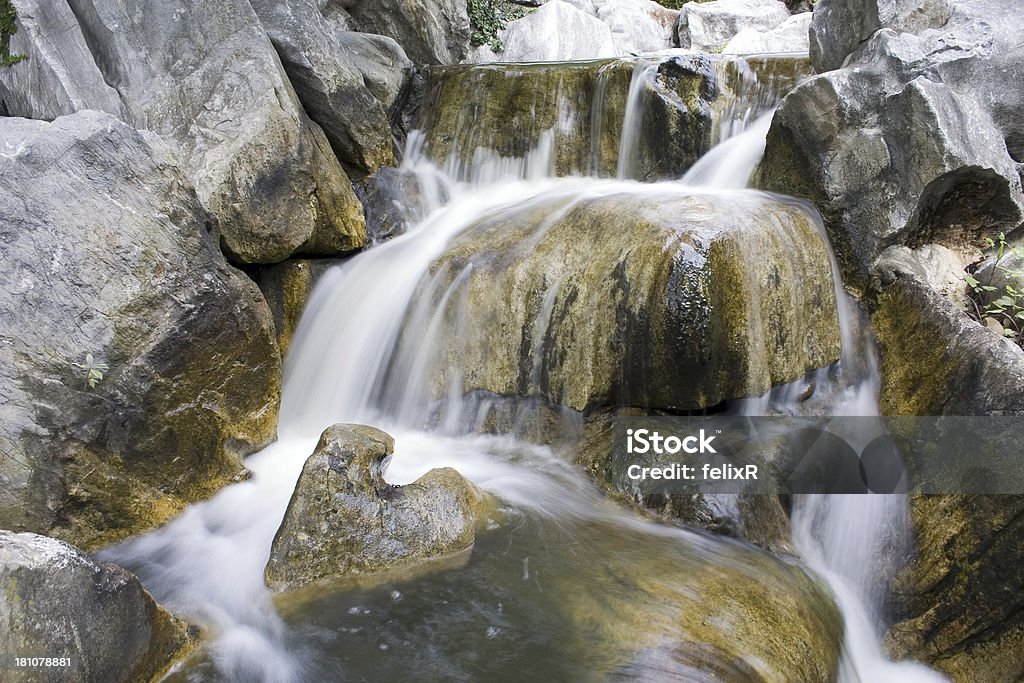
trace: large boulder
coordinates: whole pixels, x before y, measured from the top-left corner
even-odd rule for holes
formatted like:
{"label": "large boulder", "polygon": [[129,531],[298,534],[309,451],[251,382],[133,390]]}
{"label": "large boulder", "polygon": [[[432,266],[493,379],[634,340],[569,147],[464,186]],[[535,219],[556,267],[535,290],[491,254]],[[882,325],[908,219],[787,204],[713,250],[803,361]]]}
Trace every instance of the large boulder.
{"label": "large boulder", "polygon": [[846,67],[806,81],[786,97],[773,120],[763,160],[754,182],[761,188],[808,198],[820,209],[848,281],[855,286],[864,286],[877,256],[893,244],[917,247],[934,242],[956,247],[979,242],[981,235],[1016,229],[1024,214],[1019,165],[1013,155],[1022,117],[1007,114],[1024,111],[1014,100],[1018,95],[998,92],[995,80],[1024,67],[1020,51],[1011,49],[1011,37],[986,22],[951,21],[940,31],[924,31],[921,36],[880,29],[846,61]]}
{"label": "large boulder", "polygon": [[280,391],[280,361],[268,310],[253,282],[226,264],[218,248],[217,222],[204,210],[186,178],[157,136],[137,131],[109,115],[88,111],[49,122],[0,117],[0,225],[5,265],[0,278],[0,414],[0,527],[49,533],[89,549],[165,523],[188,503],[206,497],[244,471],[240,459],[274,439]]}
{"label": "large boulder", "polygon": [[332,577],[374,573],[456,553],[472,547],[485,502],[485,495],[451,468],[433,469],[412,484],[396,488],[383,481],[383,468],[393,451],[393,438],[377,429],[358,425],[335,425],[324,431],[314,452],[306,461],[281,525],[274,540],[265,574],[268,585],[275,588],[292,588]]}
{"label": "large boulder", "polygon": [[625,55],[665,50],[674,47],[675,28],[678,21],[678,10],[669,9],[652,0],[602,0],[595,3],[598,18],[610,27],[617,55]]}
{"label": "large boulder", "polygon": [[535,12],[509,23],[498,35],[503,49],[497,53],[489,45],[481,45],[470,53],[469,60],[476,63],[499,62],[528,62],[582,60],[613,57],[620,54],[614,43],[611,29],[599,19],[582,11],[561,0],[551,0]]}
{"label": "large boulder", "polygon": [[462,61],[469,49],[471,32],[466,0],[349,0],[340,4],[347,5],[348,25],[352,30],[387,36],[395,40],[415,64],[454,64]]}
{"label": "large boulder", "polygon": [[[4,591],[0,606],[0,648],[5,654],[4,680],[13,683],[45,681],[82,683],[96,681],[115,683],[159,680],[173,662],[196,644],[196,634],[185,624],[159,607],[133,574],[115,565],[98,563],[63,542],[43,536],[0,530],[0,583]],[[11,666],[12,656],[69,658],[69,664],[21,669]]]}
{"label": "large boulder", "polygon": [[687,2],[680,10],[677,28],[679,46],[701,52],[720,52],[734,36],[744,29],[753,29],[764,32],[773,29],[790,18],[790,13],[785,4],[776,0],[714,0],[710,2]]}
{"label": "large boulder", "polygon": [[341,252],[359,248],[365,240],[362,213],[349,182],[320,129],[308,120],[254,11],[246,0],[152,2],[132,10],[113,0],[75,0],[41,8],[38,0],[13,0],[20,26],[11,47],[31,58],[0,72],[0,96],[9,115],[48,119],[87,108],[109,111],[137,128],[155,131],[178,144],[182,161],[204,205],[219,219],[224,250],[236,261],[261,263],[279,261],[297,250]]}
{"label": "large boulder", "polygon": [[[352,46],[360,48],[359,58],[364,70],[369,71],[374,61],[372,39],[353,39],[351,34],[336,31],[313,0],[254,0],[252,4],[279,55],[290,80],[307,112],[321,126],[339,159],[362,173],[371,173],[382,166],[394,164],[388,109],[382,99],[390,99],[388,77],[378,74],[379,99],[370,91],[361,70],[354,63]],[[401,87],[403,64],[399,63],[397,78]],[[404,53],[391,41],[397,53],[404,59]],[[389,39],[377,37],[381,43]]]}
{"label": "large boulder", "polygon": [[723,54],[744,54],[806,53],[809,49],[808,32],[811,21],[811,13],[806,12],[794,15],[771,30],[763,31],[753,28],[745,28],[731,38],[723,50]]}
{"label": "large boulder", "polygon": [[[532,396],[579,411],[607,405],[686,410],[713,406],[727,399],[764,394],[771,386],[801,378],[807,370],[831,364],[839,354],[835,291],[829,252],[813,213],[801,206],[756,193],[691,194],[683,187],[636,191],[615,183],[590,183],[584,196],[558,189],[518,204],[515,211],[499,208],[462,232],[432,265],[418,295],[419,306],[431,311],[433,339],[440,340],[431,359],[418,358],[415,366],[424,377],[403,377],[401,381],[431,387],[431,397],[480,391],[506,396]],[[408,339],[408,354],[419,350],[419,340]],[[477,322],[471,326],[459,325],[464,315]]]}

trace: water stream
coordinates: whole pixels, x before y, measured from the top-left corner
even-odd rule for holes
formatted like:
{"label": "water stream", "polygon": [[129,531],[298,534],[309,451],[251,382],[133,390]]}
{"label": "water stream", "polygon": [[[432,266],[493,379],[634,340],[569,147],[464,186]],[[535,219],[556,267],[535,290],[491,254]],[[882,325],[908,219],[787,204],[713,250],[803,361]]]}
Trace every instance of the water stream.
{"label": "water stream", "polygon": [[[442,277],[430,267],[461,235],[490,218],[543,207],[554,216],[585,198],[620,195],[672,196],[695,192],[742,192],[762,152],[773,103],[730,107],[717,123],[718,144],[680,182],[640,183],[632,179],[629,163],[641,98],[633,92],[649,63],[640,62],[634,73],[622,133],[617,178],[555,177],[555,130],[539,131],[528,152],[512,158],[481,146],[469,162],[455,153],[445,162],[431,161],[424,134],[411,134],[402,167],[422,180],[426,218],[407,233],[356,256],[325,274],[309,301],[286,364],[278,442],[245,461],[253,478],[228,488],[160,530],[104,552],[104,557],[133,568],[161,604],[205,627],[205,650],[170,679],[186,681],[275,681],[380,680],[410,676],[418,680],[736,680],[746,673],[671,649],[678,615],[667,605],[692,599],[695,578],[726,570],[767,595],[791,565],[743,543],[649,521],[605,499],[583,473],[549,448],[512,435],[482,435],[479,428],[493,404],[463,396],[459,364],[436,352],[445,342],[471,269]],[[470,554],[437,571],[398,574],[371,581],[350,581],[320,593],[275,601],[262,579],[270,547],[304,461],[324,428],[337,421],[373,424],[396,436],[396,453],[385,475],[390,483],[408,484],[433,467],[451,466],[500,499],[502,506]],[[834,496],[799,499],[793,514],[793,533],[807,566],[827,582],[845,618],[841,681],[941,680],[921,666],[886,662],[879,641],[885,576],[875,574],[875,560],[906,527],[906,500],[898,496]],[[834,385],[842,413],[876,414],[877,370],[872,362],[854,362],[853,312],[842,306],[844,357],[839,370],[820,370],[817,382]],[[783,388],[737,406],[751,415],[792,408],[792,400]],[[532,339],[549,320],[560,283],[555,280],[541,299]],[[451,363],[444,388],[433,380],[438,362]],[[730,609],[726,601],[704,605],[710,620]],[[579,429],[578,416],[565,412],[566,430]],[[537,373],[541,372],[540,347],[532,350]],[[596,113],[586,125],[595,132],[601,125]],[[456,331],[475,321],[455,321]]]}

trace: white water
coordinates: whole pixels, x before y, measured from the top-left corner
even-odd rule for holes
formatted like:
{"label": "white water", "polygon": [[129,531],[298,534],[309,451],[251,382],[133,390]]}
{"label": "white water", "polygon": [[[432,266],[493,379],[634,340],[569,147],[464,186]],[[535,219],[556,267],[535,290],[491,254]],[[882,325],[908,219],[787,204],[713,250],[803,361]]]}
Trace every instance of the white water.
{"label": "white water", "polygon": [[[305,671],[303,644],[290,639],[262,578],[272,541],[305,459],[322,429],[335,422],[369,422],[393,432],[397,447],[386,477],[393,483],[409,483],[434,466],[454,466],[469,478],[511,504],[560,521],[572,516],[634,526],[636,534],[666,534],[680,543],[697,543],[689,537],[613,512],[577,472],[555,457],[548,448],[523,443],[510,437],[451,436],[445,430],[423,431],[426,364],[435,326],[406,316],[431,266],[455,236],[469,228],[482,214],[518,210],[539,199],[564,198],[565,206],[583,197],[617,192],[687,192],[687,185],[713,189],[744,187],[763,151],[770,113],[759,118],[745,131],[717,146],[678,184],[643,185],[620,179],[629,176],[632,136],[623,134],[618,179],[551,178],[553,157],[551,138],[545,136],[525,159],[507,159],[480,149],[469,166],[454,162],[440,169],[425,161],[419,148],[422,139],[412,134],[404,166],[425,181],[428,216],[410,232],[362,254],[326,274],[307,305],[285,371],[279,441],[246,461],[252,480],[226,488],[211,500],[191,507],[177,520],[159,531],[108,551],[104,556],[134,568],[163,605],[207,627],[211,635],[208,650],[222,677],[237,681],[303,681]],[[885,534],[906,527],[906,500],[896,496],[808,497],[798,502],[794,516],[794,535],[809,566],[828,581],[847,624],[841,673],[842,681],[927,681],[941,679],[921,666],[886,662],[880,647],[878,613],[885,578],[871,574]],[[877,375],[873,366],[847,390],[844,410],[850,414],[874,414]],[[457,394],[449,395],[441,425],[457,435],[475,424],[467,421]],[[843,317],[844,362],[854,346],[848,312]],[[743,408],[750,413],[765,412],[773,397],[748,401]],[[628,130],[640,115],[632,92],[623,128]],[[724,133],[741,133],[748,119],[720,126]],[[401,349],[398,371],[392,363]],[[423,335],[410,340],[403,331]]]}

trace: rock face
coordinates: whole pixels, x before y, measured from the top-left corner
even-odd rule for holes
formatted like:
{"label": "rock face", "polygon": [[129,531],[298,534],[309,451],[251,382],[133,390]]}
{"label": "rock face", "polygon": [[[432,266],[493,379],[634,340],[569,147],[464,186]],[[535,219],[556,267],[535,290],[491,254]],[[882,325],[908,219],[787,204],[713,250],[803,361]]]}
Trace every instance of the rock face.
{"label": "rock face", "polygon": [[131,573],[114,565],[96,563],[71,546],[57,540],[34,534],[18,534],[0,530],[0,583],[4,588],[4,598],[0,603],[0,647],[8,660],[13,656],[73,658],[71,667],[19,669],[7,668],[3,680],[15,683],[34,681],[108,681],[112,683],[158,680],[171,663],[194,645],[195,637],[186,624],[161,609]]}
{"label": "rock face", "polygon": [[504,49],[496,54],[487,44],[475,48],[470,55],[470,60],[477,63],[500,62],[561,61],[607,58],[620,54],[613,41],[612,32],[607,24],[561,0],[552,0],[533,13],[509,23],[499,34]]}
{"label": "rock face", "polygon": [[679,12],[665,7],[652,0],[595,0],[595,6],[598,18],[610,27],[617,55],[637,54],[668,49],[674,46],[675,27],[678,21]]}
{"label": "rock face", "polygon": [[[389,110],[404,82],[404,70],[412,67],[399,46],[383,36],[363,37],[359,34],[340,32],[322,14],[314,0],[255,0],[252,4],[279,55],[289,78],[306,110],[325,133],[339,159],[359,172],[370,173],[385,165],[394,165],[389,116]],[[371,75],[376,94],[371,92],[364,72]]]}
{"label": "rock face", "polygon": [[112,0],[77,0],[40,9],[35,0],[16,0],[20,28],[11,47],[39,59],[30,59],[0,73],[0,96],[10,115],[48,119],[87,108],[109,111],[137,128],[155,131],[178,145],[181,159],[205,207],[218,218],[224,249],[236,261],[252,263],[278,262],[296,250],[342,252],[360,247],[365,239],[361,209],[321,130],[308,120],[253,9],[243,0],[153,3],[132,12]]}
{"label": "rock face", "polygon": [[485,497],[483,493],[451,468],[433,469],[409,486],[395,487],[385,483],[381,472],[394,447],[390,436],[376,429],[357,425],[335,425],[324,431],[314,452],[306,462],[283,521],[275,538],[265,574],[268,585],[277,588],[292,588],[330,577],[372,573],[458,552],[472,546]]}
{"label": "rock face", "polygon": [[752,28],[745,28],[731,38],[723,50],[723,54],[771,54],[778,53],[807,52],[809,48],[808,32],[812,16],[810,12],[804,12],[793,16],[769,31],[762,31]]}
{"label": "rock face", "polygon": [[702,52],[718,52],[737,34],[744,29],[753,29],[764,32],[775,28],[790,18],[790,14],[785,4],[776,0],[714,0],[710,2],[687,2],[680,11],[677,28],[680,47]]}
{"label": "rock face", "polygon": [[[158,137],[137,131],[109,115],[89,111],[47,122],[0,118],[0,232],[5,261],[0,288],[0,412],[0,527],[49,533],[89,549],[166,522],[187,503],[205,497],[242,472],[241,458],[273,439],[280,392],[280,361],[267,308],[253,283],[226,264],[218,248],[217,224],[203,208]],[[102,376],[89,385],[90,358]]]}
{"label": "rock face", "polygon": [[340,4],[348,6],[349,28],[360,32],[388,36],[397,42],[415,64],[453,64],[462,61],[469,49],[471,32],[466,0],[349,0]]}
{"label": "rock face", "polygon": [[[834,287],[827,248],[811,215],[799,207],[753,193],[691,194],[684,189],[638,192],[614,183],[592,188],[591,197],[556,192],[518,205],[515,212],[497,211],[457,237],[431,268],[430,287],[419,294],[433,308],[438,340],[445,340],[431,365],[423,367],[436,396],[460,386],[462,394],[477,390],[505,396],[533,396],[579,411],[610,405],[686,410],[715,405],[727,399],[762,394],[771,386],[800,378],[807,370],[828,365],[837,358],[839,347]],[[463,315],[477,324],[458,327]],[[462,280],[458,290],[448,291],[457,278]],[[463,302],[445,309],[444,301]]]}
{"label": "rock face", "polygon": [[306,303],[315,285],[329,268],[344,261],[338,259],[290,259],[284,262],[260,268],[255,279],[269,306],[275,329],[282,358],[286,357]]}
{"label": "rock face", "polygon": [[356,189],[365,210],[368,240],[374,245],[405,233],[410,227],[424,218],[431,211],[440,207],[449,197],[448,187],[437,179],[431,179],[403,168],[385,168],[356,185]]}
{"label": "rock face", "polygon": [[[418,127],[425,132],[427,156],[447,165],[455,176],[464,177],[478,160],[481,147],[500,157],[523,157],[533,150],[554,149],[554,174],[616,176],[648,180],[680,176],[710,147],[713,124],[711,104],[718,91],[713,61],[703,56],[684,56],[636,64],[629,60],[560,64],[525,64],[445,68],[433,72]],[[631,84],[635,78],[638,84],[635,113],[627,130],[623,130]]]}
{"label": "rock face", "polygon": [[[978,1],[959,6],[942,28],[915,35],[886,28],[877,31],[847,59],[845,68],[810,79],[787,96],[774,119],[756,184],[762,188],[810,198],[820,210],[849,283],[862,287],[876,257],[889,246],[904,245],[914,248],[931,243],[959,246],[977,241],[979,235],[1014,230],[1020,223],[1024,204],[1018,160],[1024,135],[1021,96],[1014,90],[997,85],[1005,75],[1024,71],[1024,59],[1015,47],[1021,20],[1000,4]],[[823,2],[815,12],[828,13],[830,5]]]}

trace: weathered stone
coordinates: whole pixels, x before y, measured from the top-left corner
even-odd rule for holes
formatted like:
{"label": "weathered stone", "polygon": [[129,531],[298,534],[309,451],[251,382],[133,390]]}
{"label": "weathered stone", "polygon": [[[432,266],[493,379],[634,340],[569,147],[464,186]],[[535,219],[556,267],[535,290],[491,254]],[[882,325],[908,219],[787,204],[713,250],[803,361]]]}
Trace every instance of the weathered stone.
{"label": "weathered stone", "polygon": [[335,35],[352,66],[360,73],[367,88],[380,103],[388,115],[389,120],[393,120],[402,102],[402,95],[408,84],[414,67],[399,44],[387,36],[352,32],[340,32]]}
{"label": "weathered stone", "polygon": [[255,279],[269,306],[274,323],[277,341],[283,358],[286,356],[306,303],[320,277],[332,266],[342,263],[342,259],[290,259],[281,263],[259,268]]}
{"label": "weathered stone", "polygon": [[[9,662],[3,679],[12,683],[46,681],[79,683],[98,681],[114,683],[159,680],[171,664],[195,645],[197,635],[185,624],[159,607],[130,572],[114,565],[97,563],[64,542],[34,534],[17,534],[0,529],[0,583],[3,587],[3,598],[0,602],[0,648]],[[71,658],[71,666],[16,668],[9,665],[13,656],[32,657]]]}
{"label": "weathered stone", "polygon": [[[339,159],[363,173],[371,173],[382,166],[394,164],[388,113],[383,103],[371,93],[350,56],[351,37],[343,44],[340,33],[322,15],[317,3],[312,0],[253,0],[252,5],[274,46],[304,108],[325,133]],[[362,58],[364,66],[373,60],[365,54]]]}
{"label": "weathered stone", "polygon": [[[837,359],[839,347],[834,286],[827,248],[813,217],[802,208],[753,193],[689,194],[684,188],[635,193],[614,184],[581,197],[556,192],[521,205],[514,214],[498,211],[454,239],[444,255],[433,263],[430,289],[421,293],[440,307],[442,298],[466,302],[440,311],[446,317],[436,338],[447,340],[430,372],[438,395],[461,385],[463,394],[478,389],[505,396],[534,396],[580,411],[606,405],[696,410],[729,399],[764,394],[771,386],[801,378],[807,370],[827,365]],[[448,292],[455,278],[465,279],[457,296]],[[457,327],[464,314],[478,323]]]}
{"label": "weathered stone", "polygon": [[[218,247],[217,223],[202,208],[188,182],[157,136],[139,132],[108,115],[88,110],[50,123],[0,117],[0,223],[5,265],[0,281],[0,339],[0,454],[0,526],[48,533],[90,549],[164,523],[188,503],[209,495],[243,472],[241,457],[267,444],[274,436],[280,389],[280,361],[268,310],[253,282],[225,264]],[[108,367],[89,385],[89,358]]]}
{"label": "weathered stone", "polygon": [[665,50],[674,47],[674,38],[679,12],[665,7],[652,0],[595,0],[595,5],[598,18],[609,26],[617,56]]}
{"label": "weathered stone", "polygon": [[528,62],[582,60],[614,57],[619,54],[613,41],[611,29],[600,20],[579,10],[562,0],[552,0],[533,13],[509,23],[498,35],[504,49],[497,53],[489,45],[481,45],[470,53],[469,61],[477,63],[502,62]]}
{"label": "weathered stone", "polygon": [[471,32],[466,0],[353,0],[348,3],[349,27],[356,31],[387,36],[395,40],[415,64],[456,64],[464,58],[469,48]]}
{"label": "weathered stone", "polygon": [[[110,111],[137,128],[155,131],[178,145],[181,163],[190,175],[201,201],[219,220],[225,253],[240,262],[275,262],[308,244],[353,250],[365,241],[361,212],[349,182],[318,128],[307,119],[253,10],[245,0],[159,2],[133,12],[113,0],[71,0],[67,12],[52,6],[41,16],[30,0],[15,0],[15,8],[48,21],[28,22],[22,36],[30,41],[29,54],[51,53],[44,58],[27,60],[0,72],[4,91],[18,93],[3,99],[9,115],[46,119],[87,108]],[[113,111],[111,90],[100,83],[114,84],[121,105]]]}
{"label": "weathered stone", "polygon": [[356,185],[356,191],[364,207],[366,218],[368,240],[374,245],[405,233],[407,229],[421,220],[431,211],[440,207],[448,198],[447,186],[439,184],[432,184],[421,175],[402,168],[385,168]]}
{"label": "weathered stone", "polygon": [[743,29],[730,39],[722,52],[726,54],[763,54],[786,53],[805,53],[809,49],[808,32],[811,21],[811,13],[805,12],[794,15],[771,30],[763,31],[753,28]]}
{"label": "weathered stone", "polygon": [[485,495],[451,468],[433,469],[412,484],[400,487],[387,485],[381,473],[393,450],[392,437],[374,428],[355,425],[335,425],[324,431],[313,454],[306,462],[274,542],[265,573],[267,584],[276,588],[293,588],[330,577],[373,573],[459,552],[472,546],[485,502]]}
{"label": "weathered stone", "polygon": [[776,0],[716,0],[709,2],[689,2],[683,5],[680,11],[677,29],[680,46],[701,52],[719,52],[739,32],[750,27],[762,32],[773,29],[790,18],[790,13],[785,4]]}

